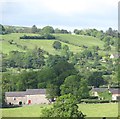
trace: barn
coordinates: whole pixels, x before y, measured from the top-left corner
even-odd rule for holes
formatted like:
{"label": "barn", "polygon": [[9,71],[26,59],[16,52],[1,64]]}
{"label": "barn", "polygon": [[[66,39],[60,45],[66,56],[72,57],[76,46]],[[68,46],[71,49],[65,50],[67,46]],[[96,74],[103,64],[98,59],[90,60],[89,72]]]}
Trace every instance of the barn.
{"label": "barn", "polygon": [[42,104],[48,104],[49,102],[49,101],[46,97],[46,89],[27,89],[26,91],[18,92],[5,92],[5,100],[8,105],[27,105]]}

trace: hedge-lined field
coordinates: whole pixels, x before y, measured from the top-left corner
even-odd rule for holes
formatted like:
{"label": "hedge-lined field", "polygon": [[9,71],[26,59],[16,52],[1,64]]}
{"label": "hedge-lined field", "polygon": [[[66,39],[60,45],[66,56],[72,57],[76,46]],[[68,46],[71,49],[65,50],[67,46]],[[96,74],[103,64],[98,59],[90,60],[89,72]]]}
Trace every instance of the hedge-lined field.
{"label": "hedge-lined field", "polygon": [[[37,34],[19,33],[10,33],[12,34],[0,35],[0,36],[2,40],[1,43],[2,41],[2,49],[0,49],[0,52],[6,53],[10,53],[9,52],[14,50],[15,52],[15,50],[20,51],[25,51],[31,49],[35,49],[33,48],[38,47],[50,53],[51,54],[59,54],[60,52],[55,50],[52,45],[55,40],[55,39],[48,40],[46,39],[39,39],[41,40],[36,39],[32,40],[34,39],[24,40],[26,39],[20,39],[20,37],[26,35],[34,36]],[[71,51],[73,51],[75,53],[81,51],[81,48],[77,46],[70,44],[62,42],[61,41],[62,45],[68,45]]]}
{"label": "hedge-lined field", "polygon": [[[86,115],[88,115],[85,117],[117,117],[118,115],[118,103],[106,103],[102,104],[79,104],[79,110],[80,110]],[[48,107],[48,108],[53,105],[35,105],[33,106],[28,106],[17,108],[7,108],[2,110],[2,116],[5,117],[40,117],[41,113],[41,111],[44,107]]]}

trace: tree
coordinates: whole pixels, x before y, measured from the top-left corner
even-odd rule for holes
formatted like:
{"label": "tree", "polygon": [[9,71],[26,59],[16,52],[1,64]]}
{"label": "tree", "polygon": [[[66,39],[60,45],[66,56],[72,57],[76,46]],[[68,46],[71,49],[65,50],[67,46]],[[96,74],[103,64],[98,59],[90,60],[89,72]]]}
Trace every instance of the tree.
{"label": "tree", "polygon": [[61,56],[63,56],[68,60],[70,55],[70,51],[68,45],[63,45],[61,52]]}
{"label": "tree", "polygon": [[33,25],[31,31],[32,29],[32,33],[36,33],[37,32],[37,28],[36,25]]}
{"label": "tree", "polygon": [[50,67],[52,67],[56,64],[61,61],[66,61],[65,58],[58,55],[49,55],[48,59],[46,61],[46,65]]}
{"label": "tree", "polygon": [[55,33],[61,33],[61,30],[57,28],[55,29]]}
{"label": "tree", "polygon": [[77,34],[79,34],[79,30],[78,29],[74,29],[74,33]]}
{"label": "tree", "polygon": [[57,51],[57,49],[61,49],[61,43],[58,41],[54,41],[53,45],[53,49],[54,47]]}
{"label": "tree", "polygon": [[49,34],[54,33],[54,31],[53,27],[49,26],[45,26],[44,28],[43,26],[42,33],[43,34]]}
{"label": "tree", "polygon": [[61,93],[62,95],[66,94],[70,94],[69,93],[76,97],[77,101],[80,101],[81,98],[85,98],[89,96],[89,90],[88,89],[86,80],[81,78],[80,76],[74,75],[70,75],[72,76],[68,76],[65,80],[63,84],[62,86],[61,84],[60,90],[61,88]]}
{"label": "tree", "polygon": [[53,107],[48,109],[49,108],[44,108],[42,111],[42,117],[54,117],[58,118],[61,117],[65,118],[64,117],[68,118],[73,117],[79,119],[85,119],[85,115],[80,111],[78,110],[78,106],[74,96],[70,95],[72,94],[67,94],[69,95],[60,96],[53,105]]}
{"label": "tree", "polygon": [[109,28],[106,32],[106,34],[112,36],[113,34],[112,28]]}
{"label": "tree", "polygon": [[70,50],[69,49],[68,45],[63,45],[63,49],[66,51]]}
{"label": "tree", "polygon": [[78,97],[78,90],[80,86],[80,81],[79,77],[75,75],[70,75],[72,76],[68,76],[65,80],[63,84],[63,86],[62,84],[60,88],[61,90],[61,95],[68,94],[70,93],[71,94],[75,96],[76,97]]}
{"label": "tree", "polygon": [[51,101],[55,101],[54,100],[58,95],[58,86],[57,86],[53,84],[48,84],[47,87],[47,91],[46,89],[47,94],[47,98],[51,100]]}
{"label": "tree", "polygon": [[13,26],[8,26],[6,29],[6,33],[16,33],[16,28]]}
{"label": "tree", "polygon": [[106,83],[103,78],[103,73],[99,71],[96,71],[94,72],[89,76],[88,81],[89,85],[96,86],[94,87],[99,87],[101,85],[107,84]]}
{"label": "tree", "polygon": [[5,34],[5,30],[4,26],[0,24],[0,34]]}

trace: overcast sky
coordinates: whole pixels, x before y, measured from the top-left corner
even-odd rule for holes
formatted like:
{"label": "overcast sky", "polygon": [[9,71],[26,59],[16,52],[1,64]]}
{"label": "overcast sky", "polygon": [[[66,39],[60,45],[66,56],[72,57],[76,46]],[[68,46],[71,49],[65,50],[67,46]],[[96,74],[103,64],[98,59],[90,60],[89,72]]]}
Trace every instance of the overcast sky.
{"label": "overcast sky", "polygon": [[61,28],[65,28],[69,30],[73,30],[75,28],[81,29],[86,28],[92,28],[101,29],[105,30],[112,26],[113,29],[117,29],[118,23],[118,1],[120,0],[1,0],[0,5],[2,16],[2,24],[7,25],[14,25],[27,26],[31,26],[35,24],[36,26],[41,27],[48,25],[54,26],[54,28],[58,27]]}

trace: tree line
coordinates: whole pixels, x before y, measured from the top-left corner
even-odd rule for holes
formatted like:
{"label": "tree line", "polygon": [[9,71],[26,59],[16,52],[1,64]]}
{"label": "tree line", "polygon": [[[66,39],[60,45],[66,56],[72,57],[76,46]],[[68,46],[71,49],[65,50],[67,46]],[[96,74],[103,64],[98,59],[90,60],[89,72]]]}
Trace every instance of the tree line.
{"label": "tree line", "polygon": [[71,34],[71,32],[67,30],[63,29],[56,28],[55,30],[52,26],[46,26],[42,28],[38,28],[36,27],[38,26],[34,25],[31,27],[23,27],[9,26],[4,26],[0,24],[0,34],[4,34],[15,33],[34,33],[41,34],[48,33],[46,34],[56,33],[67,34]]}

